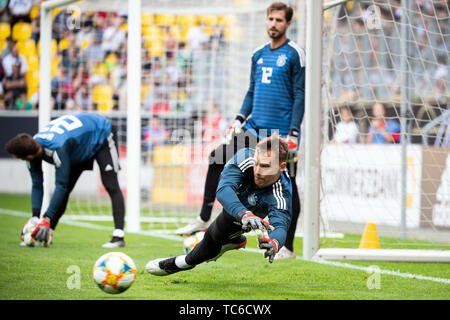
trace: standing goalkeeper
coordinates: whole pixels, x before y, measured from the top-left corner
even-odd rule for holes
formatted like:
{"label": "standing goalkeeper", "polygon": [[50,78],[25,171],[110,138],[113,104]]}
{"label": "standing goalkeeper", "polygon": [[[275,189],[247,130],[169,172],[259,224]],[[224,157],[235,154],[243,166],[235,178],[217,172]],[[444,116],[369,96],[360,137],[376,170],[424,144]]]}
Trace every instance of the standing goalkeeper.
{"label": "standing goalkeeper", "polygon": [[244,247],[248,241],[243,233],[254,230],[258,235],[258,248],[265,250],[264,255],[272,263],[279,248],[284,244],[291,219],[291,200],[292,192],[291,181],[286,170],[288,154],[288,144],[275,133],[256,144],[256,149],[246,148],[239,150],[236,154],[225,166],[217,191],[217,197],[224,209],[206,231],[203,239],[189,254],[168,258],[151,260],[145,267],[148,273],[158,276],[165,276],[181,271],[189,270],[206,261],[216,260],[227,251]]}
{"label": "standing goalkeeper", "polygon": [[115,229],[113,233],[111,241],[104,244],[103,248],[116,248],[125,246],[124,237],[124,221],[125,209],[123,196],[118,181],[117,174],[119,169],[118,154],[116,144],[116,136],[109,120],[98,114],[81,113],[72,115],[66,115],[53,120],[43,129],[33,136],[25,133],[20,134],[8,141],[5,147],[7,151],[15,157],[26,161],[32,180],[31,200],[33,216],[30,220],[39,220],[43,196],[43,181],[42,160],[55,165],[55,188],[49,205],[42,219],[35,222],[37,226],[32,235],[34,239],[49,244],[52,237],[53,231],[66,208],[70,194],[82,172],[86,170],[92,170],[94,160],[98,163],[103,184],[111,199]]}
{"label": "standing goalkeeper", "polygon": [[293,9],[282,2],[274,2],[268,7],[266,22],[270,42],[258,48],[253,52],[250,79],[250,85],[239,114],[229,128],[225,142],[211,153],[205,185],[203,204],[199,217],[192,223],[175,231],[178,235],[189,234],[206,228],[210,219],[220,175],[226,162],[240,149],[246,147],[254,147],[259,140],[276,132],[288,139],[289,149],[288,171],[292,181],[292,222],[287,237],[285,246],[277,257],[282,258],[288,258],[295,257],[293,250],[293,242],[297,221],[300,211],[300,204],[297,187],[295,180],[297,167],[297,153],[300,136],[300,127],[304,114],[305,52],[292,41],[287,38],[286,32],[289,27],[293,14]]}

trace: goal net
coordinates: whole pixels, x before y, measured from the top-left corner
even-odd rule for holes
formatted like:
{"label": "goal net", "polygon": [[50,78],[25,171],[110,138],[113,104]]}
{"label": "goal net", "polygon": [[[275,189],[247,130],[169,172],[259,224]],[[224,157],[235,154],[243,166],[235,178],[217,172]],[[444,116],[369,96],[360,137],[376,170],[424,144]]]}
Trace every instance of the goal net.
{"label": "goal net", "polygon": [[[363,251],[372,259],[386,249],[438,249],[437,258],[445,256],[448,262],[450,245],[450,121],[449,61],[450,37],[450,14],[448,1],[415,0],[411,1],[363,0],[359,1],[341,1],[339,5],[323,12],[323,71],[321,171],[320,215],[332,231],[344,233],[342,238],[321,238],[319,257],[332,259],[349,258],[362,259],[355,251],[323,250],[323,248],[382,248],[371,252]],[[402,259],[398,255],[394,257],[387,253],[386,259]],[[418,250],[410,255],[418,256]]]}
{"label": "goal net", "polygon": [[[168,232],[184,225],[198,215],[202,200],[209,153],[220,144],[227,127],[241,107],[249,83],[251,55],[255,48],[268,41],[265,26],[266,10],[271,1],[251,0],[170,0],[142,0],[141,17],[141,78],[141,113],[141,158],[139,167],[140,185],[140,215],[141,229]],[[41,83],[41,86],[51,86],[52,116],[78,111],[99,112],[107,116],[118,131],[120,164],[119,182],[126,197],[128,196],[127,173],[137,168],[127,168],[127,109],[127,82],[137,80],[127,77],[127,65],[134,62],[128,57],[127,44],[130,17],[127,13],[127,3],[122,1],[108,1],[107,7],[104,1],[88,0],[64,5],[52,10],[53,29],[50,83]],[[101,183],[97,166],[94,172],[84,172],[71,196],[64,219],[99,220],[112,221],[110,200]],[[288,36],[296,41],[297,21],[293,21]],[[214,215],[221,209],[216,203]]]}

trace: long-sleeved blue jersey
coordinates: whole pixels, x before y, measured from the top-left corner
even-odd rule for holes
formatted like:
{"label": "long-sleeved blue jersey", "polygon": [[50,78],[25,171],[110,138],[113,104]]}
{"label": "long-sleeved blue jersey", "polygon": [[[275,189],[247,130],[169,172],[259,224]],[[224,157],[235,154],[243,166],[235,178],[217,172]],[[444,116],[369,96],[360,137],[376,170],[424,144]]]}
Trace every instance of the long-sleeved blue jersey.
{"label": "long-sleeved blue jersey", "polygon": [[43,186],[42,160],[55,165],[55,189],[48,208],[45,214],[51,218],[64,207],[64,200],[69,191],[68,186],[70,177],[71,167],[92,161],[95,155],[101,148],[105,140],[111,133],[111,124],[109,120],[104,117],[97,114],[81,113],[79,114],[62,116],[52,121],[42,130],[35,134],[33,138],[39,142],[43,149],[43,157],[35,159],[27,163],[32,180],[32,191],[31,198],[33,210],[38,210],[42,207]]}
{"label": "long-sleeved blue jersey", "polygon": [[280,135],[287,135],[291,129],[300,133],[300,126],[304,115],[305,85],[305,55],[304,50],[297,46],[294,42],[287,39],[283,45],[275,49],[270,49],[270,42],[256,49],[253,53],[249,88],[240,111],[243,116],[248,117],[251,113],[244,128],[250,130],[255,129],[259,130],[264,129],[268,130],[267,135],[271,135],[271,129],[278,129]]}
{"label": "long-sleeved blue jersey", "polygon": [[256,187],[254,183],[254,173],[253,168],[255,164],[255,149],[245,148],[238,151],[233,158],[228,161],[222,172],[222,176],[217,189],[217,198],[222,205],[225,211],[240,222],[243,215],[248,210],[263,219],[268,215],[269,223],[276,229],[268,234],[270,238],[275,239],[279,242],[280,247],[284,245],[286,238],[286,234],[290,224],[292,212],[291,208],[292,190],[291,181],[286,171],[282,172],[279,179],[272,185],[261,189]]}

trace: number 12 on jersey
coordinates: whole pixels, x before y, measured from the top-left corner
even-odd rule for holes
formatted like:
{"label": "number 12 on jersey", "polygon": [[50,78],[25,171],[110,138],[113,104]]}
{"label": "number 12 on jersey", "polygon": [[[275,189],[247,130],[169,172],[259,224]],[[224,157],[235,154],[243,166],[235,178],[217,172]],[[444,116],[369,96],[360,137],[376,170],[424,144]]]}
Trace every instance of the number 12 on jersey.
{"label": "number 12 on jersey", "polygon": [[54,120],[50,122],[48,126],[41,131],[45,132],[46,131],[55,132],[59,134],[63,134],[64,133],[64,129],[67,131],[71,131],[80,127],[83,125],[81,121],[79,119],[72,115],[68,115],[61,117]]}
{"label": "number 12 on jersey", "polygon": [[271,80],[269,78],[271,77],[273,69],[272,67],[262,67],[262,75],[261,82],[264,83],[270,84],[271,82]]}

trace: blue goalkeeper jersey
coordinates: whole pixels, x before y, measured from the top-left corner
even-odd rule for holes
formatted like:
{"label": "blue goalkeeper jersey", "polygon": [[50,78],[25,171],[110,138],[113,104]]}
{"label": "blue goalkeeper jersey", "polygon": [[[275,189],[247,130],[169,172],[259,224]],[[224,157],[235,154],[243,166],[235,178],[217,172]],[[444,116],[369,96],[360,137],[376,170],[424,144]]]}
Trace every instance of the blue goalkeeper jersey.
{"label": "blue goalkeeper jersey", "polygon": [[75,166],[82,166],[86,168],[92,168],[93,160],[96,154],[101,148],[104,142],[111,133],[111,122],[103,116],[97,114],[81,113],[80,114],[66,115],[58,118],[52,121],[43,129],[34,135],[33,139],[37,140],[43,149],[43,157],[35,159],[27,163],[32,180],[32,191],[31,198],[33,211],[42,207],[43,190],[42,160],[55,165],[55,190],[46,213],[51,218],[58,212],[63,209],[65,196],[68,196],[69,190],[68,191],[71,169]]}
{"label": "blue goalkeeper jersey", "polygon": [[221,179],[218,186],[216,196],[226,212],[240,222],[243,215],[248,210],[263,219],[268,215],[269,223],[276,229],[268,234],[271,239],[275,239],[279,242],[280,247],[284,245],[286,238],[287,231],[290,225],[292,212],[291,208],[292,190],[291,180],[286,170],[281,173],[279,179],[272,185],[261,189],[256,187],[254,183],[254,173],[253,168],[255,164],[255,149],[245,148],[239,150],[232,159],[229,160],[223,169]]}
{"label": "blue goalkeeper jersey", "polygon": [[291,129],[300,133],[300,127],[304,113],[305,83],[305,55],[304,50],[297,46],[294,42],[287,39],[283,45],[275,49],[270,49],[270,42],[256,49],[253,53],[251,60],[252,62],[250,80],[250,85],[242,106],[240,112],[245,117],[252,116],[248,118],[244,128],[255,133],[262,129],[269,130],[267,135],[271,135],[273,129],[278,130],[280,135],[286,136]]}

